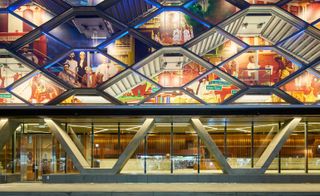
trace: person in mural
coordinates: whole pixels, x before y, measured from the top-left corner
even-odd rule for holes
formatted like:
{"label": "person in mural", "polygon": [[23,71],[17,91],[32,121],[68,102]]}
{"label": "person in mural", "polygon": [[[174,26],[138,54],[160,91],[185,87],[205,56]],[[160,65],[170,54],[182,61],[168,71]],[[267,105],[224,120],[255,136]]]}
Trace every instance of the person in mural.
{"label": "person in mural", "polygon": [[83,75],[82,80],[82,86],[85,88],[95,88],[97,84],[96,78],[97,78],[95,73],[93,72],[91,67],[89,66],[85,67],[86,73],[87,74]]}
{"label": "person in mural", "polygon": [[73,52],[71,53],[70,53],[69,57],[70,58],[65,61],[64,65],[67,65],[68,66],[68,70],[72,77],[71,77],[69,81],[73,84],[77,83],[76,82],[77,74],[78,63],[75,59],[75,53]]}
{"label": "person in mural", "polygon": [[180,44],[181,40],[181,38],[182,34],[180,29],[176,26],[175,27],[172,34],[173,42],[173,44]]}
{"label": "person in mural", "polygon": [[232,60],[232,61],[226,64],[224,71],[231,75],[231,76],[238,77],[239,70],[239,66],[237,62],[234,60]]}
{"label": "person in mural", "polygon": [[62,79],[64,81],[70,84],[71,84],[75,83],[72,81],[74,81],[73,76],[69,69],[69,65],[68,64],[64,64],[64,68],[63,71],[61,71],[58,75],[58,77]]}
{"label": "person in mural", "polygon": [[31,86],[31,96],[29,100],[29,102],[34,103],[43,103],[53,99],[54,98],[58,95],[58,93],[56,87],[49,83],[44,79],[43,79],[41,74],[38,74],[32,78],[30,86]]}
{"label": "person in mural", "polygon": [[104,62],[98,66],[96,70],[97,78],[97,83],[101,83],[108,80],[109,79],[119,72],[119,71],[115,63],[112,63],[110,59],[106,58],[105,58]]}
{"label": "person in mural", "polygon": [[2,63],[0,66],[0,88],[4,88],[5,84],[5,74],[4,74],[6,70],[5,67],[4,63],[3,65]]}
{"label": "person in mural", "polygon": [[26,58],[38,65],[39,61],[39,60],[35,54],[33,52],[29,51],[29,45],[27,45],[23,47],[22,50],[22,55]]}
{"label": "person in mural", "polygon": [[80,60],[77,67],[77,82],[81,84],[83,80],[83,77],[86,73],[86,67],[88,67],[87,61],[86,58],[86,53],[82,51],[79,55],[80,59]]}
{"label": "person in mural", "polygon": [[249,61],[248,65],[247,66],[248,71],[247,69],[247,71],[249,79],[252,83],[253,84],[257,84],[259,79],[257,78],[259,78],[259,74],[258,70],[260,67],[261,66],[257,64],[253,55],[250,55],[248,59]]}
{"label": "person in mural", "polygon": [[283,69],[281,69],[279,75],[280,73],[280,80],[281,80],[287,77],[295,71],[295,68],[292,62],[288,60],[285,60],[285,65]]}
{"label": "person in mural", "polygon": [[183,33],[184,43],[185,43],[192,39],[193,38],[192,33],[192,27],[187,25],[185,25],[185,30],[184,28]]}

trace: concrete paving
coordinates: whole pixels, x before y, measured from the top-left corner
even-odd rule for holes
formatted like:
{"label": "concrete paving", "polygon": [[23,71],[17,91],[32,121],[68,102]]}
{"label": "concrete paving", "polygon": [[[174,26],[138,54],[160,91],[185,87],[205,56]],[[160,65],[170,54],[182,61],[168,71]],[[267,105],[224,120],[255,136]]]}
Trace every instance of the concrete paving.
{"label": "concrete paving", "polygon": [[7,195],[11,196],[16,195],[42,195],[49,196],[53,195],[58,196],[99,195],[108,195],[112,196],[127,195],[155,196],[166,195],[182,196],[213,195],[289,195],[320,195],[320,184],[273,184],[269,183],[265,184],[264,183],[254,184],[235,184],[213,183],[172,183],[168,184],[162,183],[119,183],[111,184],[113,183],[103,184],[54,184],[32,183],[10,183],[8,184],[0,184],[0,195]]}

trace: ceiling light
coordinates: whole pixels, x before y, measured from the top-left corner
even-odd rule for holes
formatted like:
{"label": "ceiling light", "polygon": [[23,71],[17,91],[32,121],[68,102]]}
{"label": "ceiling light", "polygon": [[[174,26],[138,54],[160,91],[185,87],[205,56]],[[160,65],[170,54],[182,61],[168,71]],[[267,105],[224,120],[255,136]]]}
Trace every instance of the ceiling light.
{"label": "ceiling light", "polygon": [[248,23],[243,23],[242,25],[242,29],[247,29],[248,25]]}

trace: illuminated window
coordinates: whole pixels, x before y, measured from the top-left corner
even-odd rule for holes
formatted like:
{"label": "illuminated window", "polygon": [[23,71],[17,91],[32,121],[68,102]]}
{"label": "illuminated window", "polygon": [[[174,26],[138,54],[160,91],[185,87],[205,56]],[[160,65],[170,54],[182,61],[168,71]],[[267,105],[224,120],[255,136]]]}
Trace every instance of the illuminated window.
{"label": "illuminated window", "polygon": [[122,78],[117,80],[104,91],[122,102],[126,104],[134,104],[138,103],[142,101],[159,90],[159,87],[151,83],[146,81],[147,80],[143,78],[137,74],[129,71],[123,73]]}
{"label": "illuminated window", "polygon": [[165,11],[145,23],[139,27],[139,31],[148,37],[161,44],[166,46],[171,45],[180,45],[185,43],[197,36],[207,29],[205,26],[189,16],[179,11]]}
{"label": "illuminated window", "polygon": [[31,68],[28,67],[19,61],[14,58],[7,50],[1,49],[0,50],[0,88],[5,88],[14,83],[32,71]]}
{"label": "illuminated window", "polygon": [[61,87],[56,83],[49,79],[41,73],[38,73],[33,76],[27,80],[18,85],[18,86],[14,87],[13,92],[21,97],[27,101],[34,104],[44,104],[54,99],[66,90],[62,87]]}
{"label": "illuminated window", "polygon": [[162,92],[151,98],[144,103],[148,104],[199,104],[200,102],[191,97],[184,92],[182,91],[177,90],[175,91],[166,91]]}
{"label": "illuminated window", "polygon": [[31,1],[21,6],[14,11],[15,13],[34,24],[38,26],[39,26],[45,23],[51,19],[55,16],[54,12],[52,12],[46,9],[45,7],[38,4],[33,1]]}
{"label": "illuminated window", "polygon": [[28,24],[22,21],[16,17],[11,14],[4,13],[0,13],[0,43],[10,43],[20,38],[32,30],[33,30],[33,27],[32,27]]}
{"label": "illuminated window", "polygon": [[5,8],[9,7],[12,3],[16,2],[18,0],[4,0],[0,1],[0,8]]}
{"label": "illuminated window", "polygon": [[298,100],[304,103],[311,104],[315,102],[320,100],[320,78],[319,78],[312,74],[308,72],[305,72],[293,80],[282,86],[281,89],[283,90]]}
{"label": "illuminated window", "polygon": [[191,81],[198,76],[205,72],[207,69],[199,64],[192,61],[188,58],[178,53],[167,53],[156,58],[152,61],[138,69],[139,72],[153,80],[155,82],[164,87],[179,87]]}
{"label": "illuminated window", "polygon": [[187,2],[189,0],[158,0],[156,1],[162,4],[162,5],[169,6],[179,6]]}
{"label": "illuminated window", "polygon": [[138,39],[131,35],[127,35],[123,37],[122,37],[111,43],[104,49],[105,52],[125,64],[130,66],[146,57],[154,51],[156,49],[154,49]]}
{"label": "illuminated window", "polygon": [[212,23],[212,24],[216,24],[229,17],[238,11],[239,11],[239,9],[227,1],[223,0],[198,0],[191,4],[188,8],[188,10],[194,14]]}
{"label": "illuminated window", "polygon": [[96,15],[86,16],[77,16],[70,20],[58,26],[50,31],[51,34],[70,45],[76,47],[93,47],[97,46],[107,39],[114,35],[115,33],[119,32],[119,28],[118,28],[108,20],[100,17]]}
{"label": "illuminated window", "polygon": [[274,4],[280,1],[278,0],[244,0],[251,4]]}
{"label": "illuminated window", "polygon": [[96,105],[102,104],[100,105],[110,104],[110,102],[104,98],[100,96],[94,95],[73,95],[69,97],[62,102],[61,101],[61,105]]}
{"label": "illuminated window", "polygon": [[75,51],[70,53],[66,58],[52,66],[48,68],[48,71],[52,73],[65,82],[77,88],[94,88],[99,85],[110,79],[125,68],[118,64],[102,54],[97,52],[87,51],[83,51]]}
{"label": "illuminated window", "polygon": [[48,35],[44,34],[43,35],[37,38],[31,42],[25,45],[18,50],[18,52],[28,60],[39,66],[45,65],[52,61],[58,56],[67,51],[68,49],[64,44],[59,42]]}
{"label": "illuminated window", "polygon": [[244,95],[235,101],[234,103],[247,104],[286,104],[286,102],[284,100],[277,96],[273,94],[271,95],[255,95],[247,94],[249,95]]}
{"label": "illuminated window", "polygon": [[260,51],[256,51],[250,51],[243,54],[225,64],[221,69],[227,73],[237,78],[245,83],[249,85],[257,85],[270,86],[286,78],[293,73],[299,69],[294,63],[271,50],[264,50]]}
{"label": "illuminated window", "polygon": [[291,1],[282,7],[294,15],[306,21],[307,22],[311,23],[320,18],[320,3],[319,1],[309,0],[295,0]]}
{"label": "illuminated window", "polygon": [[204,77],[199,80],[195,81],[185,88],[186,90],[208,103],[220,103],[238,92],[239,88],[227,81],[223,79],[212,73]]}
{"label": "illuminated window", "polygon": [[0,90],[0,105],[25,105],[25,103],[23,102],[15,96],[8,92],[4,90]]}

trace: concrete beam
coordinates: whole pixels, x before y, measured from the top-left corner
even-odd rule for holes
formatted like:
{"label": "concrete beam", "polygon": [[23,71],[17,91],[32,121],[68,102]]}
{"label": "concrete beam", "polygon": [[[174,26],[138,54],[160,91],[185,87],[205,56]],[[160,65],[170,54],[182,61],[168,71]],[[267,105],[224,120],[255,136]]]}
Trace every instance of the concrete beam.
{"label": "concrete beam", "polygon": [[275,136],[269,144],[257,162],[254,167],[256,168],[260,168],[262,173],[264,173],[268,168],[272,162],[275,157],[276,157],[287,140],[293,131],[298,125],[302,119],[300,118],[293,118],[285,123],[279,133],[275,135]]}
{"label": "concrete beam", "polygon": [[6,143],[9,142],[12,136],[19,125],[20,124],[15,121],[14,121],[7,119],[0,119],[0,150],[2,150]]}
{"label": "concrete beam", "polygon": [[224,156],[219,149],[211,137],[205,129],[203,125],[200,120],[196,118],[192,118],[191,121],[191,123],[197,133],[208,149],[210,153],[215,159],[218,163],[219,165],[222,169],[223,173],[230,174],[232,173],[231,167],[230,166],[226,160]]}
{"label": "concrete beam", "polygon": [[71,158],[76,168],[82,173],[84,169],[90,168],[90,166],[86,159],[84,157],[81,152],[67,133],[54,121],[51,119],[47,118],[43,120],[47,123],[47,124],[54,135],[58,141],[59,141],[63,148]]}
{"label": "concrete beam", "polygon": [[147,135],[148,131],[153,129],[154,125],[155,122],[153,118],[147,118],[141,127],[127,146],[112,169],[112,172],[113,174],[120,173],[120,172],[127,162],[131,157],[134,153],[138,147],[140,143],[145,137]]}

